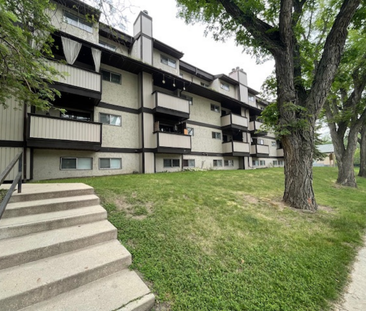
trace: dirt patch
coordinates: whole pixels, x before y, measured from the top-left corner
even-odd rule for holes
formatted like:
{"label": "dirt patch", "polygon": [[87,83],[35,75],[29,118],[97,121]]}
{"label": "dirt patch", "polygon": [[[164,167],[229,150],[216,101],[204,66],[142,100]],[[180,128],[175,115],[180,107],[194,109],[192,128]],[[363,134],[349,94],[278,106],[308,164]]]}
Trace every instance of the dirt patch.
{"label": "dirt patch", "polygon": [[318,209],[319,211],[323,211],[327,213],[334,213],[334,209],[331,207],[322,205],[318,205]]}
{"label": "dirt patch", "polygon": [[143,202],[145,203],[140,202],[133,204],[128,203],[126,199],[123,197],[119,196],[113,200],[113,202],[116,208],[116,210],[125,212],[126,215],[132,219],[141,220],[145,219],[147,216],[152,214],[153,210],[153,203],[149,202]]}
{"label": "dirt patch", "polygon": [[248,195],[243,195],[244,201],[250,204],[258,204],[259,202],[259,200],[255,197]]}

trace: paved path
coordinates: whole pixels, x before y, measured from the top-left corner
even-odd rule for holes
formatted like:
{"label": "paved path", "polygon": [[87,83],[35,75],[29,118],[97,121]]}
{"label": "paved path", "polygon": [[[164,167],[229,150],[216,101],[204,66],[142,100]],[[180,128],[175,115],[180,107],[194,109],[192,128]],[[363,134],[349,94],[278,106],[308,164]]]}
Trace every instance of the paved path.
{"label": "paved path", "polygon": [[345,292],[342,303],[335,311],[366,311],[366,239],[363,247],[362,247],[357,256],[352,270],[351,277],[351,281]]}

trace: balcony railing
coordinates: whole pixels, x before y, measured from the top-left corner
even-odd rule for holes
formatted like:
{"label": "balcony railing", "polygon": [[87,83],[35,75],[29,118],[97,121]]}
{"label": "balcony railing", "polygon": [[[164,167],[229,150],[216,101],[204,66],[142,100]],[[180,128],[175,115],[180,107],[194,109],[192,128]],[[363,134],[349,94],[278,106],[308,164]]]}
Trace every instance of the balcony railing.
{"label": "balcony railing", "polygon": [[175,116],[182,119],[189,119],[190,109],[189,101],[185,99],[180,98],[157,92],[152,93],[155,97],[154,96],[155,102],[155,112],[163,114],[167,114],[173,116]]}
{"label": "balcony railing", "polygon": [[97,123],[89,122],[67,119],[45,116],[29,114],[29,127],[27,143],[28,147],[55,148],[62,149],[93,150],[95,151],[100,149],[102,140],[102,123]]}
{"label": "balcony railing", "polygon": [[245,129],[247,129],[248,125],[248,121],[246,117],[241,117],[243,116],[232,114],[232,113],[221,117],[221,127],[226,128]]}
{"label": "balcony railing", "polygon": [[99,73],[87,70],[80,69],[70,65],[49,61],[50,65],[52,66],[60,72],[64,73],[64,78],[59,77],[57,82],[77,87],[86,89],[97,92],[101,92],[101,76]]}
{"label": "balcony railing", "polygon": [[283,149],[277,149],[277,157],[283,157],[284,155],[284,153]]}
{"label": "balcony railing", "polygon": [[248,155],[250,151],[250,148],[248,143],[236,141],[232,141],[230,142],[224,142],[222,146],[224,155],[225,154],[229,154],[235,156],[241,156]]}
{"label": "balcony railing", "polygon": [[269,146],[267,145],[251,145],[251,154],[260,155],[269,155]]}
{"label": "balcony railing", "polygon": [[267,133],[267,132],[261,129],[262,123],[258,121],[250,121],[249,124],[249,131],[252,131],[254,136],[259,135],[266,135]]}
{"label": "balcony railing", "polygon": [[189,153],[191,150],[191,136],[177,133],[156,132],[154,135],[157,135],[157,152],[162,153],[166,152],[173,153]]}

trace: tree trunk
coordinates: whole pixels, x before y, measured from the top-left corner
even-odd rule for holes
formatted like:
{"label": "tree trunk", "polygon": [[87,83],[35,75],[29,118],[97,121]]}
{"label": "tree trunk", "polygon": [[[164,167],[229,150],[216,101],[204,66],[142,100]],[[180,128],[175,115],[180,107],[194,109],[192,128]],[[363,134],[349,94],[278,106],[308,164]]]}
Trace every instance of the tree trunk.
{"label": "tree trunk", "polygon": [[285,167],[285,188],[283,201],[293,207],[313,211],[317,210],[317,205],[314,194],[313,187],[312,159],[313,138],[311,130],[306,129],[295,132],[290,135],[283,138],[282,141],[284,149]]}
{"label": "tree trunk", "polygon": [[281,137],[284,151],[285,169],[285,187],[283,201],[290,206],[295,208],[313,211],[317,211],[317,205],[313,189],[312,161],[313,157],[314,130],[315,118],[303,113],[304,100],[294,85],[294,78],[293,55],[285,52],[276,56],[276,73],[277,83],[278,105],[280,112],[280,125],[289,133]]}
{"label": "tree trunk", "polygon": [[358,128],[355,126],[351,127],[347,137],[348,141],[347,146],[345,146],[344,141],[345,137],[342,132],[336,130],[335,124],[328,123],[334,147],[335,156],[337,161],[338,171],[338,175],[336,183],[344,186],[353,187],[357,187],[354,170],[354,156],[357,145],[357,138]]}
{"label": "tree trunk", "polygon": [[360,167],[359,171],[358,176],[366,178],[366,125],[363,125],[363,126],[360,132],[361,133],[360,150]]}

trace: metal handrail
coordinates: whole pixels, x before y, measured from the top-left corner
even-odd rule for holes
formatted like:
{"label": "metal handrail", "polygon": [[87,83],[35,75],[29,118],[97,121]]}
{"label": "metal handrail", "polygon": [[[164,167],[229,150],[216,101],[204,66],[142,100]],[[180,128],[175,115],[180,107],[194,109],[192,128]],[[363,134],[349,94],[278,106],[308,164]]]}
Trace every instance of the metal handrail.
{"label": "metal handrail", "polygon": [[18,162],[18,173],[16,177],[11,185],[2,201],[0,203],[0,220],[1,218],[16,186],[17,184],[18,186],[18,193],[21,193],[22,187],[23,164],[22,161],[23,156],[23,152],[20,152],[10,163],[0,175],[0,186],[17,162]]}

